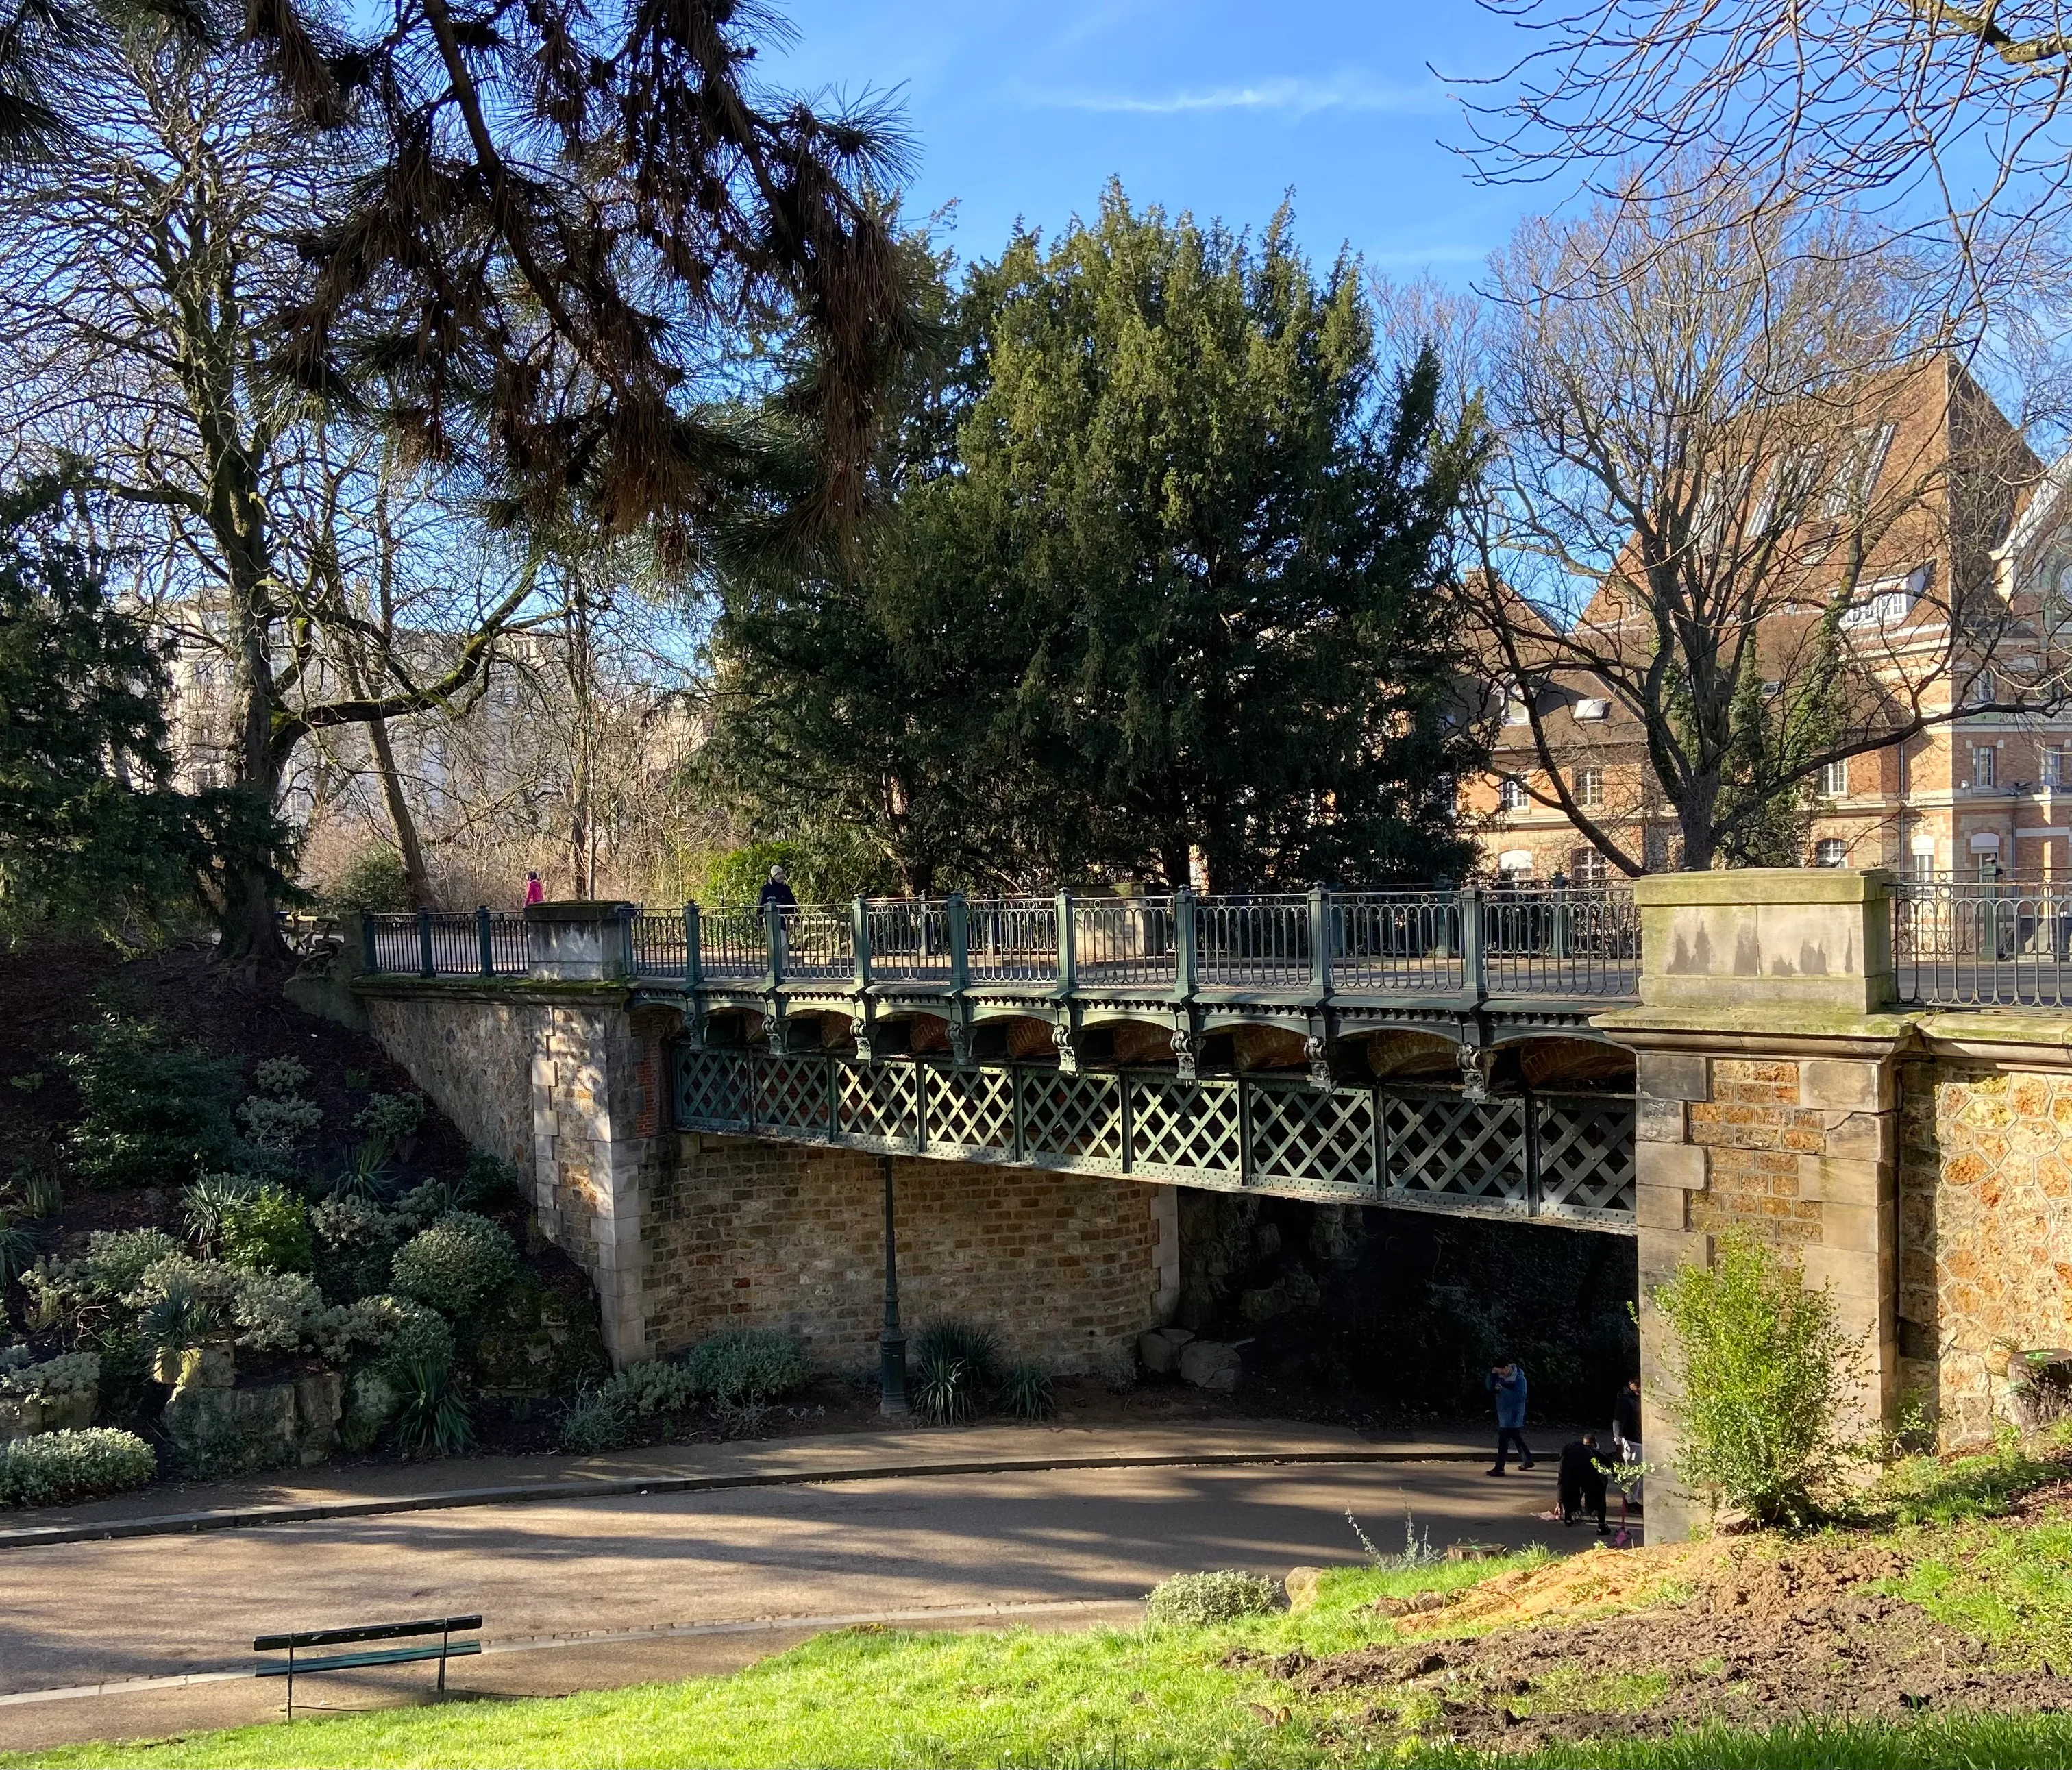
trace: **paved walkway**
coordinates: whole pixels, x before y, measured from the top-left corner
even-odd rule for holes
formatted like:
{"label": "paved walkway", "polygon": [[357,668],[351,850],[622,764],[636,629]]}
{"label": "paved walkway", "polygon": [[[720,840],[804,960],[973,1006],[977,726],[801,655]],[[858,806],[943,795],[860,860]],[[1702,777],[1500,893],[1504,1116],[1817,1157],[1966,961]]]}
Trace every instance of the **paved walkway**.
{"label": "paved walkway", "polygon": [[[163,1731],[263,1718],[279,1689],[240,1677],[56,1700],[19,1698],[102,1683],[249,1670],[253,1634],[420,1614],[483,1612],[491,1653],[456,1668],[458,1686],[479,1693],[543,1694],[726,1669],[849,1618],[1059,1627],[1131,1620],[1145,1590],[1173,1570],[1233,1566],[1278,1574],[1295,1563],[1357,1563],[1350,1510],[1384,1551],[1402,1546],[1406,1510],[1436,1546],[1461,1538],[1581,1547],[1588,1538],[1536,1517],[1552,1503],[1552,1463],[1498,1483],[1464,1440],[1391,1445],[1306,1426],[1235,1424],[1128,1431],[987,1428],[685,1447],[537,1467],[526,1504],[473,1504],[226,1529],[16,1546],[0,1556],[0,1747]],[[253,1487],[277,1504],[404,1499],[388,1484],[420,1468]],[[411,1698],[427,1679],[413,1669],[311,1686],[318,1699],[345,1706]],[[713,1479],[759,1472],[783,1483],[647,1492],[602,1490],[630,1479],[686,1477],[686,1471]],[[867,1476],[870,1455],[937,1464],[938,1473]],[[97,1507],[73,1521],[109,1525],[140,1515]],[[1089,1459],[1105,1451],[1104,1466],[1037,1468],[1027,1463]],[[479,1488],[482,1469],[452,1470]]]}

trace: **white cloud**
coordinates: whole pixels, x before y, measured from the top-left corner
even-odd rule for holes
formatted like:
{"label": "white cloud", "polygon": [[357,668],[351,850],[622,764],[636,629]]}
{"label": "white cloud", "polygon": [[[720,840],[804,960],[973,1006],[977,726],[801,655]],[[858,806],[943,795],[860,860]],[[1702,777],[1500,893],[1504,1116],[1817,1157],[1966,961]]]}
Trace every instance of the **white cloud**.
{"label": "white cloud", "polygon": [[1411,86],[1388,85],[1359,76],[1327,81],[1281,77],[1246,84],[1145,95],[1083,92],[1054,92],[1034,95],[1034,103],[1048,107],[1107,113],[1157,116],[1241,111],[1276,113],[1298,118],[1330,110],[1403,113],[1437,110],[1445,105],[1444,90],[1434,81]]}

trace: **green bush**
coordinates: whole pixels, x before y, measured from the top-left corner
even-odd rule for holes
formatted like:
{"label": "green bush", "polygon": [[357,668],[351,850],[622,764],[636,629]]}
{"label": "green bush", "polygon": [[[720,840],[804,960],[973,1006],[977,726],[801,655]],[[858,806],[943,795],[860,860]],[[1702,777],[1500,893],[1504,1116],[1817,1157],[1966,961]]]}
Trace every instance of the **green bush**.
{"label": "green bush", "polygon": [[351,910],[374,914],[401,914],[412,909],[407,871],[399,851],[387,844],[374,842],[361,849],[333,880],[322,898],[335,912]]}
{"label": "green bush", "polygon": [[975,1416],[982,1402],[996,1385],[998,1378],[997,1339],[989,1329],[953,1320],[931,1323],[923,1328],[915,1345],[915,1408],[923,1418],[938,1425],[959,1424]]}
{"label": "green bush", "polygon": [[687,1410],[697,1404],[700,1392],[690,1372],[682,1365],[652,1360],[631,1365],[613,1375],[598,1391],[606,1402],[627,1420]]}
{"label": "green bush", "polygon": [[70,1503],[125,1490],[148,1483],[156,1475],[156,1459],[149,1445],[129,1432],[103,1427],[38,1435],[0,1446],[0,1504],[22,1506]]}
{"label": "green bush", "polygon": [[455,1348],[452,1330],[442,1316],[421,1303],[384,1293],[363,1298],[342,1308],[326,1311],[319,1323],[319,1344],[328,1360],[336,1365],[363,1360],[391,1379],[411,1361],[454,1362]]}
{"label": "green bush", "polygon": [[397,1447],[406,1455],[461,1455],[474,1447],[473,1423],[451,1359],[418,1356],[404,1360],[389,1377],[397,1394],[394,1426]]}
{"label": "green bush", "polygon": [[377,1138],[393,1145],[415,1134],[421,1126],[425,1109],[423,1096],[413,1093],[373,1095],[354,1118],[355,1128],[371,1138]]}
{"label": "green bush", "polygon": [[258,1270],[243,1273],[232,1305],[238,1345],[257,1352],[293,1352],[315,1337],[325,1307],[321,1290],[312,1278],[301,1273]]}
{"label": "green bush", "polygon": [[183,1250],[174,1237],[154,1228],[124,1232],[92,1232],[84,1264],[91,1282],[105,1297],[122,1297],[134,1290],[149,1270],[168,1259],[179,1257]]}
{"label": "green bush", "polygon": [[322,1126],[323,1111],[315,1103],[298,1097],[283,1098],[257,1094],[247,1097],[237,1108],[236,1116],[251,1145],[278,1157],[285,1157],[307,1140]]}
{"label": "green bush", "polygon": [[256,1270],[307,1273],[312,1265],[312,1243],[306,1211],[301,1200],[282,1187],[269,1183],[241,1198],[228,1201],[221,1213],[220,1237],[224,1258],[234,1264]]}
{"label": "green bush", "polygon": [[730,1404],[758,1403],[775,1400],[804,1387],[811,1378],[811,1368],[803,1345],[791,1336],[775,1330],[740,1329],[725,1331],[697,1343],[684,1357],[684,1365],[696,1393]]}
{"label": "green bush", "polygon": [[254,1085],[261,1094],[283,1098],[296,1096],[311,1077],[312,1071],[298,1059],[290,1056],[260,1060],[253,1068]]}
{"label": "green bush", "polygon": [[585,1387],[565,1411],[559,1426],[559,1441],[564,1449],[578,1455],[592,1455],[623,1447],[628,1435],[626,1419],[602,1390]]}
{"label": "green bush", "polygon": [[203,1174],[186,1188],[181,1196],[182,1218],[192,1239],[204,1249],[212,1251],[219,1246],[222,1237],[225,1215],[232,1205],[256,1192],[261,1183],[250,1176],[236,1174]]}
{"label": "green bush", "polygon": [[1027,1421],[1041,1421],[1053,1417],[1057,1409],[1050,1375],[1040,1365],[1026,1362],[1010,1368],[1003,1381],[1001,1394],[1001,1406],[1011,1418]]}
{"label": "green bush", "polygon": [[403,1194],[394,1204],[396,1217],[413,1234],[430,1227],[450,1214],[466,1208],[460,1189],[444,1179],[428,1179]]}
{"label": "green bush", "polygon": [[75,1394],[98,1387],[101,1374],[101,1359],[94,1351],[78,1351],[59,1355],[39,1363],[20,1362],[0,1369],[0,1394],[55,1397]]}
{"label": "green bush", "polygon": [[1275,1596],[1274,1583],[1266,1578],[1236,1570],[1176,1574],[1161,1583],[1149,1595],[1145,1612],[1146,1621],[1170,1625],[1207,1627],[1272,1609]]}
{"label": "green bush", "polygon": [[[0,1290],[3,1290],[6,1284],[30,1270],[38,1258],[39,1249],[35,1236],[13,1224],[6,1212],[0,1211]],[[4,1319],[4,1311],[0,1311],[0,1319]]]}
{"label": "green bush", "polygon": [[1687,1265],[1650,1295],[1671,1328],[1667,1409],[1679,1430],[1683,1448],[1675,1466],[1686,1484],[1764,1525],[1803,1521],[1817,1514],[1822,1497],[1832,1492],[1844,1451],[1837,1423],[1847,1385],[1844,1366],[1860,1344],[1840,1329],[1828,1293],[1805,1290],[1798,1273],[1770,1248],[1741,1233],[1720,1237],[1716,1264],[1708,1270]]}
{"label": "green bush", "polygon": [[234,1167],[240,1149],[231,1109],[239,1091],[238,1064],[191,1046],[172,1043],[154,1023],[107,1016],[92,1031],[88,1053],[64,1058],[76,1083],[84,1110],[68,1142],[72,1159],[79,1172],[93,1183],[110,1187],[183,1186],[201,1172]]}
{"label": "green bush", "polygon": [[310,1208],[308,1221],[313,1253],[312,1269],[327,1296],[335,1303],[347,1303],[382,1292],[389,1282],[393,1258],[400,1240],[398,1225],[390,1215],[370,1201],[335,1192]]}
{"label": "green bush", "polygon": [[454,1211],[406,1243],[393,1258],[392,1282],[396,1292],[437,1309],[450,1319],[462,1317],[508,1282],[518,1270],[518,1253],[509,1236],[493,1222],[467,1212]]}

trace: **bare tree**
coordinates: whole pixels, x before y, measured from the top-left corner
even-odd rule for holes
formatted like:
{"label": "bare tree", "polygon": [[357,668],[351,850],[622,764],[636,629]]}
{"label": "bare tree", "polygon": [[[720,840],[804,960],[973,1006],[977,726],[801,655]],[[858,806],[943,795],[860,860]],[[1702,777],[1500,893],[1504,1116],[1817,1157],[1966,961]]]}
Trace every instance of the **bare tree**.
{"label": "bare tree", "polygon": [[[1450,347],[1481,386],[1490,438],[1467,562],[1486,653],[1538,767],[1517,777],[1529,796],[1558,808],[1611,864],[1631,875],[1666,863],[1637,842],[1632,820],[1655,805],[1674,815],[1684,866],[1794,858],[1798,816],[1825,764],[1895,745],[1970,712],[2062,700],[2058,665],[1995,588],[1989,555],[2037,462],[1955,360],[1922,337],[1906,264],[1865,253],[1845,224],[1758,208],[1737,187],[1708,191],[1711,214],[1693,215],[1686,199],[1627,196],[1568,224],[1531,220],[1493,265],[1488,298]],[[1569,711],[1591,697],[1610,702],[1613,717],[1586,730]],[[2014,674],[2008,639],[2020,632],[2030,673]],[[1398,324],[1429,323],[1412,303]]]}
{"label": "bare tree", "polygon": [[[230,782],[276,809],[296,751],[314,734],[457,702],[478,679],[500,635],[522,615],[532,586],[522,574],[482,592],[418,580],[413,608],[401,611],[355,564],[374,503],[388,488],[372,439],[352,434],[269,369],[261,321],[300,274],[294,241],[353,167],[311,165],[302,144],[257,98],[250,58],[204,49],[162,30],[132,33],[100,59],[70,117],[76,142],[64,158],[30,169],[0,200],[0,225],[10,274],[0,299],[0,406],[20,466],[80,472],[116,513],[110,541],[132,571],[131,591],[191,644],[220,652],[231,675]],[[280,952],[268,879],[257,871],[234,881],[221,917],[226,957],[270,959]],[[450,635],[436,663],[396,640],[406,627]]]}
{"label": "bare tree", "polygon": [[1537,181],[1580,168],[1605,192],[1635,181],[1663,190],[1725,166],[1738,171],[1754,207],[1790,211],[1805,203],[1843,204],[1881,216],[1885,234],[1907,233],[1949,252],[1944,295],[1975,320],[1988,316],[2001,290],[2040,281],[2035,254],[2055,254],[2072,183],[2062,126],[2072,85],[2072,37],[2062,0],[1481,0],[1486,9],[1523,27],[1532,46],[1519,62],[1493,80],[1466,81],[1472,162],[1491,181]]}

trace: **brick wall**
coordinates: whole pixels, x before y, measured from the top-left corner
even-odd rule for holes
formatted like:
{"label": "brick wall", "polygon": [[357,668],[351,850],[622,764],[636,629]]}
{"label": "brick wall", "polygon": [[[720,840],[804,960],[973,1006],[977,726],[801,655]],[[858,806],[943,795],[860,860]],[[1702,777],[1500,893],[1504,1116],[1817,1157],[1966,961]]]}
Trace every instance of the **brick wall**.
{"label": "brick wall", "polygon": [[[882,1317],[882,1173],[879,1157],[865,1153],[688,1134],[672,1138],[675,1155],[652,1171],[641,1236],[650,1339],[656,1352],[671,1352],[719,1328],[736,1325],[784,1328],[803,1336],[820,1368],[853,1370],[874,1365]],[[965,1163],[894,1159],[902,1317],[909,1332],[939,1315],[971,1319],[996,1328],[1009,1357],[1037,1359],[1062,1375],[1096,1369],[1106,1352],[1161,1320],[1162,1219],[1176,1225],[1166,1189],[1144,1183]]]}
{"label": "brick wall", "polygon": [[1934,1406],[1945,1448],[1971,1447],[1991,1441],[1997,1419],[2011,1418],[2006,1370],[2009,1351],[2072,1344],[2072,1075],[2004,1069],[1992,1064],[1950,1060],[1905,1065],[1902,1089],[1900,1236],[1902,1388]]}

